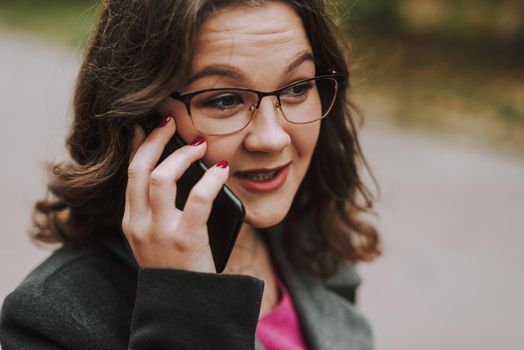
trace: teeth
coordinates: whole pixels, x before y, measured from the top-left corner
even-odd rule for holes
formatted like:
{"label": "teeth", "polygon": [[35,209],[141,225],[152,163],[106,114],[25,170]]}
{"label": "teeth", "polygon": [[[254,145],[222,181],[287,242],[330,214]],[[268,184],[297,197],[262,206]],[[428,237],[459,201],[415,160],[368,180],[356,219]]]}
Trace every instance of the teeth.
{"label": "teeth", "polygon": [[274,172],[266,173],[241,173],[240,176],[257,181],[266,181],[274,177],[274,175],[278,172],[276,171],[272,171]]}

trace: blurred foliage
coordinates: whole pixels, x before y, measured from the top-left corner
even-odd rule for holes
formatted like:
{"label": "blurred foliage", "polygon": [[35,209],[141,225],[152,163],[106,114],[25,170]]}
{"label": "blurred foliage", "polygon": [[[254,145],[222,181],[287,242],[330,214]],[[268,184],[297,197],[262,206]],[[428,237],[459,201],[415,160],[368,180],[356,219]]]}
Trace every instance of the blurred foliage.
{"label": "blurred foliage", "polygon": [[398,0],[344,0],[341,5],[349,11],[349,23],[352,25],[364,26],[378,32],[385,32],[394,29],[399,28],[400,18],[398,10]]}
{"label": "blurred foliage", "polygon": [[471,47],[507,49],[512,52],[520,52],[524,50],[524,1],[520,0],[354,0],[343,0],[342,4],[349,10],[350,28],[358,33],[362,32],[367,33],[383,34],[405,37],[419,37],[429,40],[453,44],[458,48],[465,47]]}
{"label": "blurred foliage", "polygon": [[373,36],[357,40],[355,51],[357,58],[353,68],[353,90],[357,101],[368,116],[374,119],[381,118],[394,121],[404,127],[423,128],[433,132],[443,133],[455,138],[489,146],[496,146],[513,153],[524,155],[524,67],[509,57],[495,55],[475,56],[467,52],[448,50],[446,46],[420,42],[390,40],[386,37]]}
{"label": "blurred foliage", "polygon": [[62,41],[75,46],[80,46],[84,43],[93,24],[95,19],[97,2],[93,0],[0,0],[0,25],[9,29],[32,32],[31,33]]}
{"label": "blurred foliage", "polygon": [[375,118],[385,118],[407,127],[423,128],[455,137],[524,154],[524,55],[524,0],[343,0],[347,10],[348,27],[354,49],[353,84],[356,99],[368,116]]}
{"label": "blurred foliage", "polygon": [[[353,76],[353,91],[356,101],[371,118],[384,118],[409,127],[425,128],[472,139],[476,141],[524,151],[524,48],[524,0],[326,0],[336,7],[346,20],[354,49]],[[0,0],[0,26],[27,31],[59,40],[78,47],[83,45],[95,20],[98,0]]]}

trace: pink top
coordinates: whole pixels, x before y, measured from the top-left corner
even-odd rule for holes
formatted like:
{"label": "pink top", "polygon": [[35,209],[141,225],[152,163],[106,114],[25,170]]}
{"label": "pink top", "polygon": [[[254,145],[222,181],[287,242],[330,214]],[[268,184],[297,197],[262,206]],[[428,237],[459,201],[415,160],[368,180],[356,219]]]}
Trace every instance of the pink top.
{"label": "pink top", "polygon": [[278,305],[269,313],[263,316],[258,322],[256,330],[256,336],[267,350],[305,350],[307,348],[303,341],[296,313],[290,297],[283,283],[276,277],[277,283],[280,289],[282,297]]}

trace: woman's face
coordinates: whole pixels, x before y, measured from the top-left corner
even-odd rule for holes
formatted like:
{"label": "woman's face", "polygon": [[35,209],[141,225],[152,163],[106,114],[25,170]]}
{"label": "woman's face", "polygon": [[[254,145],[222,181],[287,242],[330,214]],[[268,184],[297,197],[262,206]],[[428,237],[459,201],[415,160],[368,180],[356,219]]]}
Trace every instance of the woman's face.
{"label": "woman's face", "polygon": [[[230,167],[229,179],[226,184],[240,198],[246,209],[246,223],[257,228],[269,227],[282,221],[289,210],[293,199],[307,171],[319,135],[320,121],[307,124],[292,124],[285,120],[279,109],[275,108],[276,96],[264,97],[259,108],[248,126],[239,132],[230,135],[212,136],[201,135],[194,127],[183,103],[170,98],[162,104],[161,112],[174,117],[179,135],[189,143],[197,136],[204,136],[208,144],[204,163],[211,165],[222,160],[228,160]],[[192,74],[205,70],[210,72],[179,90],[186,92],[219,87],[241,87],[264,91],[272,91],[296,81],[315,76],[315,66],[312,60],[312,49],[299,16],[287,5],[277,2],[272,2],[260,7],[237,7],[220,10],[208,18],[202,26],[193,63]],[[237,173],[253,170],[270,169],[286,165],[285,169],[277,174],[274,180],[264,184],[256,180],[247,180]]]}

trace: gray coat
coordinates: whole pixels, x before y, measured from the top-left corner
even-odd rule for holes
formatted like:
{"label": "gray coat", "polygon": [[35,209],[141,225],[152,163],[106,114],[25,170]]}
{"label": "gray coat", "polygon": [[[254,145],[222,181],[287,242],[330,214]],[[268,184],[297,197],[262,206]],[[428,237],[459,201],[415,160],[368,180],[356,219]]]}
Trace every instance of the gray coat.
{"label": "gray coat", "polygon": [[[25,349],[219,349],[265,349],[255,336],[264,285],[263,281],[250,276],[200,273],[170,269],[138,269],[120,235],[98,235],[98,240],[79,246],[66,245],[55,252],[39,266],[5,299],[0,316],[0,343],[4,350]],[[309,349],[322,350],[373,350],[370,325],[354,306],[355,291],[361,281],[350,264],[344,265],[337,274],[326,281],[301,273],[292,266],[283,250],[281,229],[277,226],[268,232],[268,238],[275,263],[295,305],[305,342]]]}

